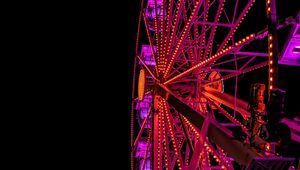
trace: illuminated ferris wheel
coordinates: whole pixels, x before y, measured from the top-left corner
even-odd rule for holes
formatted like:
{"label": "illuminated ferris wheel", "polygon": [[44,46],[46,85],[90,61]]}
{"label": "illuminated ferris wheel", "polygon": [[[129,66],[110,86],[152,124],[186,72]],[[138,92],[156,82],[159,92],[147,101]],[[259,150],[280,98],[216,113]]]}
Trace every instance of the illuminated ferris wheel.
{"label": "illuminated ferris wheel", "polygon": [[[266,116],[264,101],[264,89],[269,95],[278,85],[277,74],[278,70],[277,33],[278,25],[274,22],[276,11],[274,2],[269,0],[265,2],[252,0],[238,1],[238,0],[142,0],[137,37],[134,72],[133,89],[131,142],[132,146],[131,163],[132,169],[235,169],[235,164],[255,168],[254,160],[258,161],[258,158],[270,157],[275,160],[277,155],[271,151],[275,149],[265,140],[270,136],[264,129],[267,121],[262,117]],[[250,101],[245,101],[239,98],[238,89],[239,76],[263,68],[267,68],[267,86],[260,84],[253,84]],[[260,13],[257,17],[265,17],[266,24],[250,23],[258,26],[252,30],[246,27],[248,14],[254,16]],[[287,158],[284,163],[288,166],[293,161]],[[279,162],[266,165],[276,167]],[[142,32],[146,38],[142,40]],[[226,83],[230,86],[227,91]]]}

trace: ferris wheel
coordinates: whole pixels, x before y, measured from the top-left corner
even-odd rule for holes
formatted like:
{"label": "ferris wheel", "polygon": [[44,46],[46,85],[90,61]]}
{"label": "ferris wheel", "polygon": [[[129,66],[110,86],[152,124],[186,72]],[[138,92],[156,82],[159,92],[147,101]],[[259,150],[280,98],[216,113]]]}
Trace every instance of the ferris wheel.
{"label": "ferris wheel", "polygon": [[[261,84],[251,85],[256,91],[252,93],[257,97],[258,105],[254,110],[264,116],[265,110],[263,94],[265,89],[268,94],[278,86],[277,73],[277,67],[278,63],[276,25],[273,21],[277,19],[272,14],[276,9],[274,2],[249,0],[242,1],[234,0],[142,0],[138,26],[132,95],[131,136],[132,151],[131,156],[131,163],[132,169],[235,169],[235,163],[247,167],[255,157],[275,156],[271,144],[265,141],[263,135],[253,135],[253,133],[262,134],[262,128],[265,123],[262,118],[253,125],[253,110],[250,103],[239,97],[239,76],[263,69],[267,72],[258,72],[257,79],[265,74],[267,87]],[[247,17],[257,17],[257,20],[248,20],[254,23],[248,23]],[[250,24],[256,25],[251,29],[247,28]],[[259,20],[267,21],[261,24]],[[288,158],[287,163],[292,163]]]}

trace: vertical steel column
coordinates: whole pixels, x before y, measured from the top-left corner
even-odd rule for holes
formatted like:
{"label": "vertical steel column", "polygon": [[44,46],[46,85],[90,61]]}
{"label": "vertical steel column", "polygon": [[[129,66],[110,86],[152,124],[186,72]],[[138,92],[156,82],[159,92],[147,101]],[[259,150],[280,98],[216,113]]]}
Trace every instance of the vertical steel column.
{"label": "vertical steel column", "polygon": [[268,60],[269,67],[268,74],[269,72],[268,81],[268,101],[270,98],[270,91],[275,88],[278,88],[278,40],[276,26],[277,26],[276,7],[276,0],[266,0],[266,8],[268,23],[268,52],[269,62]]}

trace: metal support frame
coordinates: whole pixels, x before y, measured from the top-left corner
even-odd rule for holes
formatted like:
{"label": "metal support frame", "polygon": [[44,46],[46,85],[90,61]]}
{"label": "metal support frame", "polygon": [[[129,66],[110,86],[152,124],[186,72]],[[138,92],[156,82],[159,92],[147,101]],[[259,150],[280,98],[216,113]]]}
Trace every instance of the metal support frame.
{"label": "metal support frame", "polygon": [[[244,144],[233,138],[228,129],[226,132],[226,128],[220,125],[213,121],[209,124],[207,135],[208,137],[209,138],[218,145],[227,153],[233,156],[237,162],[243,165],[247,165],[252,159],[253,157],[262,156],[249,147],[245,146]],[[200,114],[186,104],[180,100],[171,92],[165,87],[161,84],[156,86],[158,94],[162,97],[175,108],[184,116],[196,127],[200,130],[201,129],[205,119],[205,117]]]}
{"label": "metal support frame", "polygon": [[268,101],[270,98],[270,90],[272,90],[274,88],[278,88],[278,42],[277,29],[276,6],[276,0],[266,0],[266,7],[268,23],[268,45],[269,63],[268,61],[269,67],[268,86]]}

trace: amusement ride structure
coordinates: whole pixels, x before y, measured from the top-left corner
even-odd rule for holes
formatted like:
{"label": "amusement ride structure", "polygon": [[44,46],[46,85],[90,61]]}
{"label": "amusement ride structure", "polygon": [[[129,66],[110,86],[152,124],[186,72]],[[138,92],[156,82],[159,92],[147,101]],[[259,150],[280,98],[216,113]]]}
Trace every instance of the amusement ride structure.
{"label": "amusement ride structure", "polygon": [[[300,14],[280,20],[277,19],[275,0],[155,0],[141,0],[141,9],[139,17],[134,65],[132,96],[131,125],[131,169],[202,169],[299,169],[299,155],[288,155],[283,152],[288,140],[300,145],[300,125],[298,117],[292,120],[283,117],[283,112],[285,91],[278,88],[278,64],[300,66]],[[255,83],[248,84],[247,94],[248,98],[242,97],[239,84],[240,77],[252,72],[255,79],[266,75],[265,84],[259,80]],[[289,33],[280,52],[278,46],[278,30],[289,28]],[[257,17],[257,23],[247,23],[247,17]]]}

